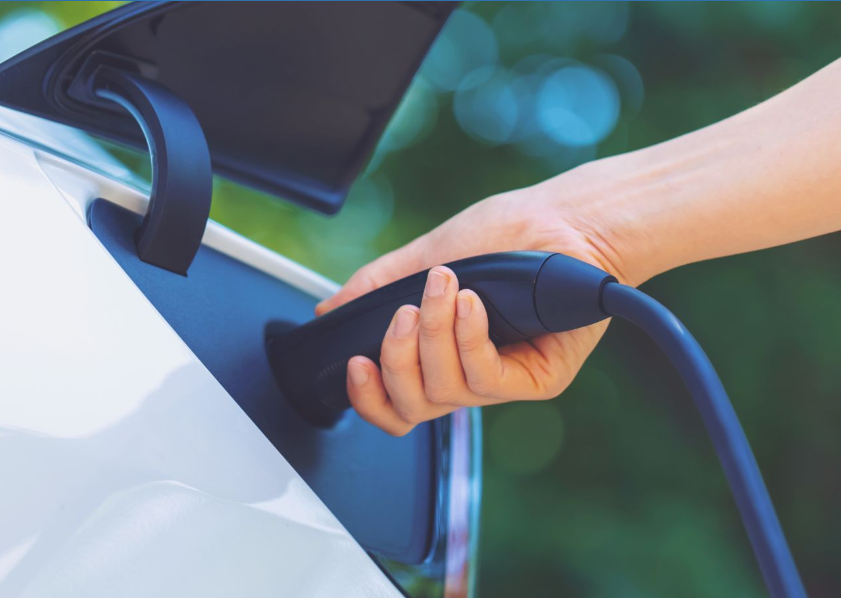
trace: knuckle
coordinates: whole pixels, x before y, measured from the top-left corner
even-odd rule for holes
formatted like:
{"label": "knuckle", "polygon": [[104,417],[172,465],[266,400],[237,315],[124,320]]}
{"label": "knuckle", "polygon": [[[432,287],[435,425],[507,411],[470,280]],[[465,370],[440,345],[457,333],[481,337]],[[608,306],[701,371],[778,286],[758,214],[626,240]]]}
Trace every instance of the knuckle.
{"label": "knuckle", "polygon": [[496,396],[498,389],[498,380],[483,376],[481,377],[473,377],[467,376],[467,382],[468,388],[474,393],[483,397]]}
{"label": "knuckle", "polygon": [[558,393],[553,392],[548,390],[542,390],[537,393],[533,398],[533,400],[538,401],[547,401],[557,397]]}
{"label": "knuckle", "polygon": [[479,337],[469,337],[463,337],[457,338],[457,345],[460,352],[467,353],[475,353],[484,347],[486,340]]}
{"label": "knuckle", "polygon": [[414,430],[414,425],[409,424],[405,426],[391,426],[387,428],[383,428],[385,432],[394,437],[401,437],[406,436],[413,428]]}
{"label": "knuckle", "polygon": [[552,391],[554,396],[557,396],[563,393],[570,385],[572,381],[572,378],[568,376],[556,376],[554,380]]}
{"label": "knuckle", "polygon": [[549,400],[557,397],[563,393],[568,387],[571,381],[565,378],[556,376],[549,380],[547,382],[539,391],[537,397],[538,400]]}
{"label": "knuckle", "polygon": [[420,325],[420,332],[423,337],[427,339],[435,339],[441,336],[445,330],[445,326],[437,320],[433,318],[422,318]]}
{"label": "knuckle", "polygon": [[378,280],[373,268],[372,268],[370,264],[359,269],[353,278],[357,278],[359,286],[373,289],[378,287]]}
{"label": "knuckle", "polygon": [[418,409],[406,407],[399,407],[395,406],[395,409],[402,420],[408,424],[414,426],[423,422],[425,419]]}
{"label": "knuckle", "polygon": [[455,394],[452,389],[441,386],[433,386],[426,389],[427,398],[430,402],[438,404],[447,404],[452,402],[455,398]]}
{"label": "knuckle", "polygon": [[380,366],[385,372],[391,375],[397,375],[407,370],[409,366],[409,360],[398,352],[383,350],[380,356]]}
{"label": "knuckle", "polygon": [[344,286],[343,290],[348,292],[352,291],[354,297],[374,290],[382,286],[376,271],[369,264],[361,268],[355,272]]}

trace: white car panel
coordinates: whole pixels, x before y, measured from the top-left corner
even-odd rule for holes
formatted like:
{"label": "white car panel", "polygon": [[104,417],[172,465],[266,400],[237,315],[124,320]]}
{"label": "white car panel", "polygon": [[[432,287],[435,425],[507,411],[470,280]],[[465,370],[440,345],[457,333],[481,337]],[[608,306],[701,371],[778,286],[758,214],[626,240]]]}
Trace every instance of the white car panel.
{"label": "white car panel", "polygon": [[[150,304],[84,224],[86,202],[103,194],[136,211],[144,210],[145,199],[140,192],[0,135],[0,247],[3,257],[0,279],[0,596],[251,596],[353,597],[401,595]],[[321,297],[335,289],[332,283],[211,222],[204,242]]]}

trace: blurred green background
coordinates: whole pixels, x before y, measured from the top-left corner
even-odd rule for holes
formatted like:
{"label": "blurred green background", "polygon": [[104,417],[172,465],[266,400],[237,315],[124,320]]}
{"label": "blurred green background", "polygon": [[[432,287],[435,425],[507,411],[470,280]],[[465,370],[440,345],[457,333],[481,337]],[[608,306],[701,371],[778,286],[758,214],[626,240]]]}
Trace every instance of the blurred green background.
{"label": "blurred green background", "polygon": [[[454,16],[425,63],[368,168],[339,216],[329,219],[224,181],[216,181],[212,218],[341,282],[371,259],[406,242],[483,197],[536,182],[593,159],[650,145],[713,123],[785,89],[841,55],[841,8],[831,3],[466,3]],[[627,325],[616,323],[571,388],[560,399],[540,404],[515,404],[486,409],[484,491],[479,588],[481,597],[540,596],[763,596],[762,583],[720,468],[689,396],[655,346]],[[685,321],[715,362],[751,440],[812,597],[841,596],[841,433],[841,275],[841,237],[833,235],[790,246],[686,267],[651,281],[645,287]],[[110,8],[116,3],[0,2],[0,57],[5,58],[40,39]],[[129,157],[142,171],[145,161]]]}

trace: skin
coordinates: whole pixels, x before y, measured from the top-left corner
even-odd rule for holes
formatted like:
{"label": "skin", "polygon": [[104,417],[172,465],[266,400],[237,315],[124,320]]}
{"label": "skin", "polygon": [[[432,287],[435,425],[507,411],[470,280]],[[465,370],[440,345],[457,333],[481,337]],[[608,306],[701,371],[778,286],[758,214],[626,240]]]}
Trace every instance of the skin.
{"label": "skin", "polygon": [[763,103],[709,127],[642,150],[592,162],[534,186],[494,196],[477,203],[421,237],[359,269],[336,295],[321,303],[315,311],[319,315],[372,290],[410,274],[431,267],[421,307],[403,306],[397,311],[383,340],[380,368],[366,357],[353,357],[348,364],[347,388],[353,406],[364,419],[393,435],[404,435],[419,423],[445,415],[463,406],[481,406],[519,400],[545,400],[563,393],[607,329],[607,322],[498,349],[489,341],[486,311],[474,292],[459,289],[455,273],[440,264],[475,255],[509,250],[540,250],[564,253],[602,268],[633,287],[658,274],[689,263],[781,245],[841,229],[841,112],[836,99],[841,83],[841,61],[836,61],[807,79]]}

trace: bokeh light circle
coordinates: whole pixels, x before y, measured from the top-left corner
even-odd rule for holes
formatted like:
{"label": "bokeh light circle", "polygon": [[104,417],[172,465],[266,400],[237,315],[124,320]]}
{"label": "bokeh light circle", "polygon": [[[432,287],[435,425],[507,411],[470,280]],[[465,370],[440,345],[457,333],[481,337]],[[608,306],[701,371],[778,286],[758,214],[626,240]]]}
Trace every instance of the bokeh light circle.
{"label": "bokeh light circle", "polygon": [[449,18],[444,28],[425,59],[422,70],[423,76],[440,91],[453,91],[466,85],[478,85],[484,80],[481,76],[490,77],[493,73],[493,66],[497,63],[499,50],[496,37],[490,26],[480,17],[466,10],[457,9]]}
{"label": "bokeh light circle", "polygon": [[562,68],[548,77],[544,82],[536,98],[536,119],[545,134],[559,143],[571,146],[581,146],[594,145],[608,136],[617,123],[620,109],[620,97],[616,86],[610,77],[601,71],[579,63]]}
{"label": "bokeh light circle", "polygon": [[644,86],[642,78],[634,64],[624,57],[613,54],[605,54],[595,57],[594,62],[597,66],[609,74],[619,87],[622,100],[623,110],[632,114],[638,113],[642,106],[644,98]]}
{"label": "bokeh light circle", "polygon": [[519,113],[518,99],[511,84],[511,78],[505,70],[497,69],[492,76],[478,86],[469,86],[461,87],[456,91],[453,102],[453,108],[456,119],[464,131],[474,137],[491,144],[501,144],[509,140],[515,132],[518,123]]}

